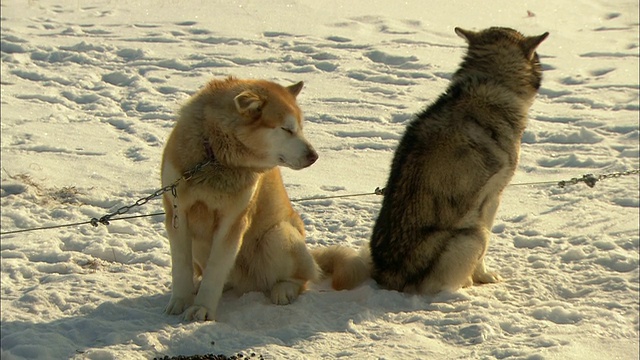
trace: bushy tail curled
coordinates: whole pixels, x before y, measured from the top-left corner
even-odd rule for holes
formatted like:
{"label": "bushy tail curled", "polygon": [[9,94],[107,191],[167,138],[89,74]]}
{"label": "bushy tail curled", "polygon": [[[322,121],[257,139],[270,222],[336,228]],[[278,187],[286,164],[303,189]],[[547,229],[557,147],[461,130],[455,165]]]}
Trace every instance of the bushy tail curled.
{"label": "bushy tail curled", "polygon": [[332,288],[336,290],[344,290],[353,289],[371,276],[371,261],[368,246],[364,246],[358,251],[345,246],[334,245],[334,246],[316,248],[311,250],[311,254],[324,273],[332,275]]}

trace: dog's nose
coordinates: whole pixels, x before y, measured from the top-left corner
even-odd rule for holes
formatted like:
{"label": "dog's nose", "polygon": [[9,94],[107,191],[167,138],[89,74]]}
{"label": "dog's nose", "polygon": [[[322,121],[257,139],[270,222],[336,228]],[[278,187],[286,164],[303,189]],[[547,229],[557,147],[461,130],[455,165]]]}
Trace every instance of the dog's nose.
{"label": "dog's nose", "polygon": [[316,162],[319,156],[315,150],[311,150],[307,155],[307,161],[309,162],[309,166],[310,165]]}

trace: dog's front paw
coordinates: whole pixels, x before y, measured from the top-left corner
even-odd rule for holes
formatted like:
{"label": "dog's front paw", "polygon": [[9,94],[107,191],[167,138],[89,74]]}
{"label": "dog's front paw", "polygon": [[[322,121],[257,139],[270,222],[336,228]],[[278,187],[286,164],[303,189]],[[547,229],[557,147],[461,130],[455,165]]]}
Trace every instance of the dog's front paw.
{"label": "dog's front paw", "polygon": [[272,288],[271,291],[271,299],[274,304],[281,305],[285,305],[289,304],[295,300],[298,296],[301,289],[301,285],[293,282],[287,281],[277,282]]}
{"label": "dog's front paw", "polygon": [[210,311],[207,307],[200,305],[193,305],[186,310],[184,314],[184,321],[203,321],[214,320],[214,312]]}
{"label": "dog's front paw", "polygon": [[501,277],[498,273],[490,271],[486,271],[488,272],[478,273],[474,274],[473,279],[475,283],[483,284],[496,283],[502,281]]}
{"label": "dog's front paw", "polygon": [[193,304],[193,296],[189,297],[180,297],[172,295],[171,299],[165,309],[165,313],[171,315],[177,315],[183,313],[187,308]]}

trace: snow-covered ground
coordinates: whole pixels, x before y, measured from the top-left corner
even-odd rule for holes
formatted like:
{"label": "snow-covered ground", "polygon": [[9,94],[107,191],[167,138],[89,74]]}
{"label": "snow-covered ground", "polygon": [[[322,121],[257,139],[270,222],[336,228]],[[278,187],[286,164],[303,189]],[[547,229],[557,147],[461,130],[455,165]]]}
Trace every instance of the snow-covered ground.
{"label": "snow-covered ground", "polygon": [[[461,59],[465,43],[452,32],[455,25],[476,30],[495,25],[512,27],[532,36],[549,30],[551,35],[538,49],[545,71],[542,89],[530,112],[530,124],[524,136],[516,184],[566,180],[589,173],[601,175],[639,168],[639,6],[636,0],[474,1],[273,0],[269,1],[142,0],[64,1],[43,0],[1,1],[1,89],[2,231],[84,222],[130,204],[159,188],[159,165],[162,150],[180,104],[212,77],[264,78],[284,84],[306,81],[299,102],[306,115],[306,135],[320,153],[320,161],[304,171],[282,171],[291,198],[367,193],[385,185],[391,158],[408,119],[442,93]],[[162,215],[113,222],[108,226],[85,225],[1,235],[1,359],[147,359],[168,355],[256,353],[266,359],[639,359],[639,183],[637,174],[601,180],[593,189],[581,183],[563,188],[550,184],[511,186],[505,191],[487,257],[488,265],[503,275],[504,282],[431,297],[407,295],[381,289],[371,280],[352,291],[333,292],[326,283],[316,285],[290,306],[274,306],[262,293],[224,294],[216,322],[188,323],[162,313],[170,295],[170,256]],[[365,247],[382,199],[374,195],[336,199],[296,201],[294,205],[306,223],[309,247],[337,244]],[[154,200],[129,212],[134,215],[162,212],[161,202]]]}

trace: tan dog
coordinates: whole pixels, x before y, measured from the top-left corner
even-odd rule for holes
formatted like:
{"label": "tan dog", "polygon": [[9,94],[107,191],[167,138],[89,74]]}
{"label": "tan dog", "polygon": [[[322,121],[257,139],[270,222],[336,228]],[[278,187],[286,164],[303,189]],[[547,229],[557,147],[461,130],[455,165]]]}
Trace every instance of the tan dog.
{"label": "tan dog", "polygon": [[[224,80],[213,80],[193,96],[180,111],[178,121],[166,144],[162,165],[162,184],[167,187],[199,164],[209,160],[209,164],[203,167],[190,178],[178,182],[175,194],[165,193],[163,199],[166,215],[166,227],[170,242],[172,262],[172,297],[165,311],[169,314],[183,314],[186,320],[212,320],[225,285],[241,292],[260,291],[267,293],[275,304],[289,304],[304,290],[308,281],[318,279],[322,272],[305,246],[303,222],[291,205],[282,182],[279,165],[301,170],[317,161],[318,154],[302,134],[302,113],[295,100],[303,86],[302,82],[286,87],[264,80],[241,80],[231,77]],[[368,276],[368,266],[350,249],[334,247],[314,251],[328,272],[334,269],[334,283],[339,288],[352,288]],[[334,266],[337,262],[346,265]]]}

